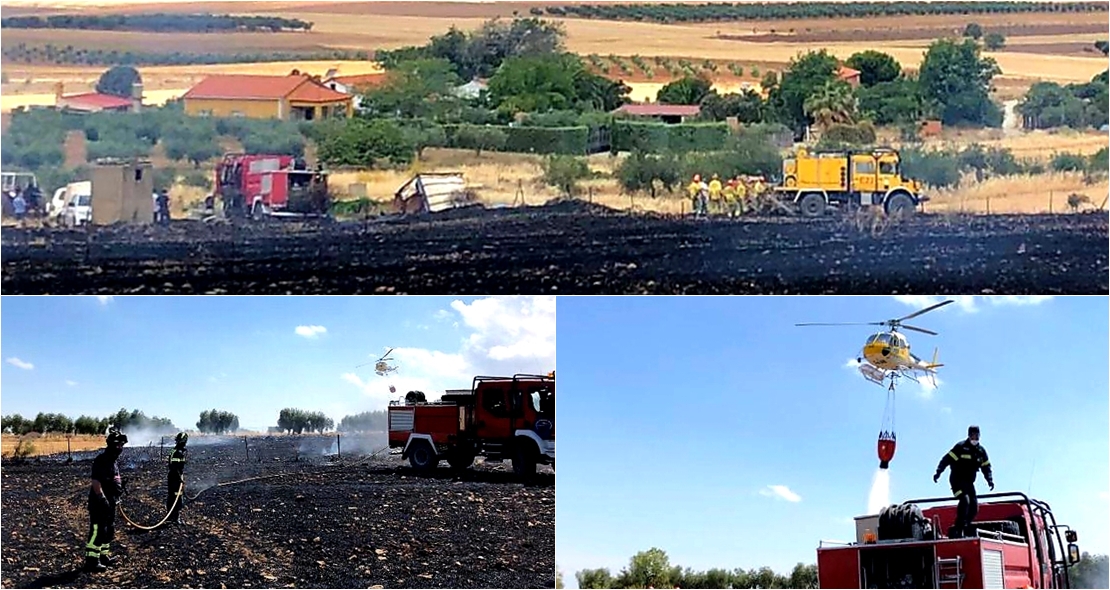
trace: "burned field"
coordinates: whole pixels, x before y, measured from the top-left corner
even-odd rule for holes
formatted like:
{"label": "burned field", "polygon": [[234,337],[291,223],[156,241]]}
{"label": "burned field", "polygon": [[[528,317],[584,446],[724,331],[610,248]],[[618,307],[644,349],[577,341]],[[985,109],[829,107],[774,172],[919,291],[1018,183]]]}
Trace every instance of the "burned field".
{"label": "burned field", "polygon": [[235,227],[182,221],[165,228],[104,228],[82,231],[4,229],[2,290],[12,294],[170,294],[175,293],[294,294],[440,294],[807,293],[854,294],[954,292],[1013,294],[1107,294],[1107,218],[1105,213],[1066,215],[920,215],[877,233],[845,219],[764,218],[735,220],[705,220],[619,213],[578,202],[531,208],[452,212],[420,219],[312,224],[269,224]]}
{"label": "burned field", "polygon": [[[255,587],[354,587],[551,588],[555,585],[554,474],[546,468],[528,485],[515,481],[508,467],[480,464],[458,475],[446,467],[429,476],[417,476],[397,456],[334,456],[334,437],[275,437],[259,438],[227,438],[204,444],[191,444],[185,484],[188,501],[181,515],[186,524],[147,532],[132,528],[118,515],[113,549],[121,564],[103,574],[80,573],[88,525],[86,506],[91,453],[79,454],[72,463],[51,456],[24,464],[3,463],[2,587]],[[152,526],[165,516],[166,467],[157,448],[127,448],[119,462],[129,489],[122,506],[135,523]]]}

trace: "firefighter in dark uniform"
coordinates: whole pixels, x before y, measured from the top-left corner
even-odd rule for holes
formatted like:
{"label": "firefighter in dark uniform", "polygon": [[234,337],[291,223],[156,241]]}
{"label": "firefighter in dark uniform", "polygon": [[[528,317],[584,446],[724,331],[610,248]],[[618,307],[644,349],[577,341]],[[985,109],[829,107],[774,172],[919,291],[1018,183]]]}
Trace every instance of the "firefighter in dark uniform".
{"label": "firefighter in dark uniform", "polygon": [[[183,474],[187,457],[187,452],[186,448],[188,437],[187,433],[181,432],[175,436],[175,447],[171,454],[169,459],[167,509],[172,511],[169,515],[168,522],[177,524],[181,524],[180,517],[180,511],[184,501],[183,485],[184,479]],[[182,497],[178,502],[179,492]]]}
{"label": "firefighter in dark uniform", "polygon": [[978,502],[974,484],[978,471],[982,471],[990,489],[994,489],[993,477],[989,459],[986,450],[979,445],[980,432],[977,425],[968,427],[968,438],[956,444],[940,461],[933,479],[936,483],[946,467],[950,467],[950,483],[954,496],[959,499],[955,525],[949,532],[949,537],[954,538],[975,536],[975,527],[971,524],[978,511]]}
{"label": "firefighter in dark uniform", "polygon": [[104,572],[108,566],[115,565],[116,560],[111,556],[110,544],[114,537],[114,525],[116,508],[124,489],[117,461],[128,439],[125,435],[112,428],[107,437],[107,448],[93,460],[88,507],[90,519],[90,530],[85,549],[85,572]]}

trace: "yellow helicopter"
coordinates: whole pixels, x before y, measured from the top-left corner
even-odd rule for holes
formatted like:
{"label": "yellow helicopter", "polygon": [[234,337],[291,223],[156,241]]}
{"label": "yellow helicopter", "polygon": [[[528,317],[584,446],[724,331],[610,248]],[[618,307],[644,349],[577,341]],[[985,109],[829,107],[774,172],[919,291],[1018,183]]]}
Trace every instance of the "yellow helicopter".
{"label": "yellow helicopter", "polygon": [[944,365],[937,363],[937,352],[935,348],[932,362],[925,361],[911,353],[909,343],[905,336],[899,333],[899,329],[911,330],[937,336],[937,332],[905,324],[903,322],[952,303],[954,300],[946,300],[901,318],[869,323],[803,323],[796,326],[873,325],[889,327],[889,331],[876,333],[870,336],[864,345],[857,359],[860,371],[869,381],[881,385],[889,378],[896,376],[907,377],[916,382],[916,374],[923,374],[930,377],[935,388],[936,369]]}
{"label": "yellow helicopter", "polygon": [[355,368],[359,368],[369,364],[373,364],[375,368],[375,373],[380,376],[384,376],[397,370],[400,366],[389,364],[395,360],[389,357],[389,356],[395,348],[390,348],[382,357],[372,363],[365,363]]}

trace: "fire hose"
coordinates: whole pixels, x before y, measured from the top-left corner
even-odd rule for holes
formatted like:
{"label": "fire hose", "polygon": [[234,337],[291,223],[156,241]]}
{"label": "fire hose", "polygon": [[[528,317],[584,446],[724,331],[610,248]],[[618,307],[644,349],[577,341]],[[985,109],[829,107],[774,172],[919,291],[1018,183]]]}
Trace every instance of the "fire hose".
{"label": "fire hose", "polygon": [[170,508],[166,515],[161,521],[154,525],[150,526],[145,526],[137,524],[129,518],[123,508],[122,504],[117,505],[121,515],[127,523],[136,528],[144,530],[154,530],[162,526],[169,518],[173,511],[180,502],[184,492],[184,481],[179,485],[179,489],[175,496],[174,504]]}
{"label": "fire hose", "polygon": [[[300,474],[305,472],[288,472],[247,478],[228,482],[224,482],[203,488],[191,497],[187,498],[190,503],[209,489],[240,484],[248,482]],[[128,517],[121,504],[118,509],[126,522],[132,526],[144,530],[155,530],[164,524],[184,495],[184,482],[182,482],[174,502],[167,514],[160,522],[149,527],[137,524]],[[347,465],[330,467],[319,471],[324,473],[334,471],[339,471],[356,465]],[[369,458],[374,458],[382,452],[389,449],[388,445],[370,454]]]}

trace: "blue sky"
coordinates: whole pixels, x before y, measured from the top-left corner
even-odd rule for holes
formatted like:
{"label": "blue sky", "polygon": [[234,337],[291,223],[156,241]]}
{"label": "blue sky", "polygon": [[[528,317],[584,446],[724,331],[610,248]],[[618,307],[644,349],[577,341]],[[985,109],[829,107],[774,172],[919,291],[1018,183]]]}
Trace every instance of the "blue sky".
{"label": "blue sky", "polygon": [[[286,406],[322,411],[338,422],[344,415],[383,408],[393,396],[387,388],[393,383],[400,394],[414,388],[439,393],[448,388],[469,387],[473,375],[549,371],[555,368],[555,298],[329,297],[160,297],[2,297],[2,359],[0,412],[32,417],[39,411],[104,416],[124,407],[171,418],[178,427],[194,427],[200,411],[214,407],[238,414],[242,427],[260,429],[275,424],[278,411]],[[385,352],[391,346],[401,368],[388,378],[375,376],[372,365],[355,369]]]}
{"label": "blue sky", "polygon": [[[587,567],[609,567],[615,575],[634,553],[656,546],[668,552],[672,562],[697,569],[769,566],[785,573],[797,562],[813,563],[819,539],[853,540],[852,517],[866,514],[868,494],[878,462],[875,447],[887,393],[847,366],[871,331],[870,327],[793,327],[798,322],[868,322],[903,316],[940,298],[818,297],[691,297],[559,298],[563,391],[574,392],[560,403],[561,459],[558,474],[557,563],[570,587],[576,584],[573,573]],[[898,449],[890,470],[892,500],[945,496],[946,479],[935,485],[930,479],[941,456],[966,434],[967,424],[978,424],[994,467],[996,491],[1028,491],[1053,505],[1058,520],[1078,528],[1081,550],[1107,554],[1110,423],[1108,372],[1108,298],[1101,297],[977,299],[967,298],[909,322],[941,333],[938,337],[909,332],[914,352],[927,359],[939,345],[942,370],[935,392],[903,380],[897,394]]]}

